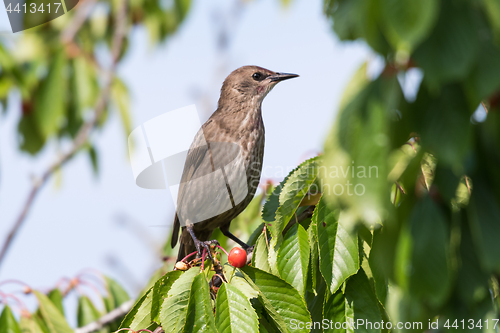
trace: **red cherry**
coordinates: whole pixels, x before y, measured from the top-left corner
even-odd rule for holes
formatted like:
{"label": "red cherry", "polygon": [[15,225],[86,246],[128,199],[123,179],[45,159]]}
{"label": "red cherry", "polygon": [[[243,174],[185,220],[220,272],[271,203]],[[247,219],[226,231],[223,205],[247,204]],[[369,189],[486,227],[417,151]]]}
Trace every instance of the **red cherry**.
{"label": "red cherry", "polygon": [[246,264],[247,259],[247,255],[246,251],[239,247],[234,247],[230,252],[228,258],[229,264],[235,267],[240,268],[245,266]]}

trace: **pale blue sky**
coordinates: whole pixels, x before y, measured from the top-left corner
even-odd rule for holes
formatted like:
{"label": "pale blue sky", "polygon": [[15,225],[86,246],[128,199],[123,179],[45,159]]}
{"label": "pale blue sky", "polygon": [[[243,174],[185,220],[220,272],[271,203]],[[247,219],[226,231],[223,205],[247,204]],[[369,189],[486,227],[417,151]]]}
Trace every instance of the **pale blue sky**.
{"label": "pale blue sky", "polygon": [[[280,83],[266,98],[263,104],[263,114],[266,130],[265,167],[269,170],[294,167],[308,152],[321,150],[324,139],[334,120],[344,87],[362,62],[373,57],[363,43],[339,43],[322,13],[322,1],[296,0],[284,10],[278,1],[247,1],[237,20],[227,22],[233,36],[230,46],[224,56],[216,52],[216,32],[212,23],[217,7],[227,16],[235,1],[198,1],[194,3],[187,19],[176,35],[159,48],[151,49],[143,30],[134,31],[128,56],[120,66],[119,72],[131,91],[134,127],[162,113],[194,103],[201,110],[214,110],[222,81],[229,72],[239,66],[253,64],[274,70],[300,74],[300,78]],[[72,276],[83,268],[93,267],[111,275],[124,284],[130,292],[135,292],[133,282],[145,283],[159,263],[148,244],[160,244],[166,239],[169,229],[154,226],[170,224],[173,216],[173,204],[167,191],[141,189],[135,185],[127,155],[126,140],[117,114],[112,114],[104,129],[92,136],[99,152],[100,174],[97,179],[93,176],[87,155],[79,155],[65,166],[60,176],[54,177],[41,192],[0,271],[0,280],[14,278],[22,280],[35,287],[46,288],[52,286],[63,276]],[[17,152],[16,128],[20,111],[16,107],[0,120],[0,243],[18,213],[30,187],[30,174],[39,174],[54,157],[55,145],[51,144],[36,158]],[[120,215],[125,215],[137,221],[142,228],[132,231],[117,224],[115,218]],[[106,260],[110,255],[118,258],[131,272],[120,274],[109,266]],[[149,241],[143,242],[138,235],[143,231]],[[205,111],[203,121],[210,115]],[[277,178],[283,175],[268,175]]]}

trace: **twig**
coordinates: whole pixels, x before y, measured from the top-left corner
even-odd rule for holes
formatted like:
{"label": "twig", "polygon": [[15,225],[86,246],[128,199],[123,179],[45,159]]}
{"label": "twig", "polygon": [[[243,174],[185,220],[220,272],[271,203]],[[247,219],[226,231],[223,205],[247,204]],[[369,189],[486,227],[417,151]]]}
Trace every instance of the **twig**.
{"label": "twig", "polygon": [[37,194],[53,173],[74,156],[85,144],[91,132],[96,125],[106,106],[118,59],[125,35],[126,29],[126,25],[127,1],[122,1],[121,6],[117,12],[116,17],[116,27],[112,41],[111,54],[112,60],[110,70],[105,72],[102,89],[94,108],[94,115],[93,119],[87,122],[81,127],[74,140],[71,149],[57,159],[42,175],[38,180],[34,182],[33,186],[18,217],[10,231],[0,252],[0,267],[10,246],[15,236],[24,222]]}
{"label": "twig", "polygon": [[134,304],[135,300],[129,300],[121,305],[117,308],[111,311],[100,318],[96,321],[88,324],[80,328],[75,329],[74,333],[89,333],[94,332],[100,329],[123,316],[129,312]]}
{"label": "twig", "polygon": [[70,24],[62,31],[61,36],[61,40],[63,44],[69,43],[73,41],[77,33],[91,12],[97,0],[85,0],[80,2],[77,6],[75,15],[73,16]]}
{"label": "twig", "polygon": [[282,233],[283,237],[289,229],[296,223],[300,223],[305,220],[311,217],[312,217],[315,207],[316,206],[310,206],[300,214],[294,219],[291,219],[284,229]]}

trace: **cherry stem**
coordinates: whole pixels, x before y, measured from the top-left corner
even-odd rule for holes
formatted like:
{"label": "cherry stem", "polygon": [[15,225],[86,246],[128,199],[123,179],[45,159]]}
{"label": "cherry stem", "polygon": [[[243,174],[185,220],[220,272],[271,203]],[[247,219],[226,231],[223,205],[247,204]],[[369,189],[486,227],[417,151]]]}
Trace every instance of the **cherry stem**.
{"label": "cherry stem", "polygon": [[188,258],[197,253],[197,251],[195,251],[189,254],[180,261],[185,262]]}
{"label": "cherry stem", "polygon": [[202,256],[201,271],[205,270],[204,269],[204,265],[206,252],[206,250],[204,247]]}
{"label": "cherry stem", "polygon": [[97,296],[101,296],[99,297],[98,297],[101,301],[103,306],[105,306],[104,302],[104,298],[101,295],[101,293],[99,289],[93,284],[87,281],[85,281],[80,278],[78,278],[78,283],[81,287],[81,285],[86,286],[95,292]]}
{"label": "cherry stem", "polygon": [[31,287],[27,284],[26,283],[19,280],[9,279],[11,280],[5,280],[1,282],[0,281],[0,285],[8,284],[11,283],[23,285],[25,287],[27,287],[31,289]]}
{"label": "cherry stem", "polygon": [[216,247],[220,248],[227,256],[229,256],[228,252],[222,247],[220,245],[216,245]]}
{"label": "cherry stem", "polygon": [[212,279],[216,276],[218,276],[221,280],[223,283],[225,281],[225,277],[221,276],[220,274],[216,273],[212,278]]}
{"label": "cherry stem", "polygon": [[105,289],[106,285],[102,277],[102,276],[88,272],[83,272],[76,275],[76,277],[80,280],[86,280],[91,281],[96,285],[103,286]]}
{"label": "cherry stem", "polygon": [[14,300],[17,304],[21,310],[27,310],[27,308],[24,302],[13,294],[8,294],[1,291],[0,290],[0,295],[3,299],[4,304],[7,305],[8,303],[8,299],[10,298]]}
{"label": "cherry stem", "polygon": [[62,290],[62,285],[63,283],[67,283],[68,285],[72,282],[71,281],[68,277],[62,277],[57,281],[56,286],[57,288],[61,288]]}

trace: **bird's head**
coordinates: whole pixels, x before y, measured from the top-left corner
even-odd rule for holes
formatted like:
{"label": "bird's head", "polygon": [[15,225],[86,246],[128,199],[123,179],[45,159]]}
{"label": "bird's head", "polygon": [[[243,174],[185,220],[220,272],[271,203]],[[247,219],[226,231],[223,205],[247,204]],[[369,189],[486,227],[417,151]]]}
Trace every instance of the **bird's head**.
{"label": "bird's head", "polygon": [[219,102],[220,105],[221,100],[241,102],[260,103],[269,92],[278,82],[292,78],[298,77],[300,75],[295,74],[275,72],[258,66],[243,66],[233,71],[224,81],[221,91],[221,99]]}

